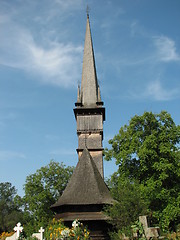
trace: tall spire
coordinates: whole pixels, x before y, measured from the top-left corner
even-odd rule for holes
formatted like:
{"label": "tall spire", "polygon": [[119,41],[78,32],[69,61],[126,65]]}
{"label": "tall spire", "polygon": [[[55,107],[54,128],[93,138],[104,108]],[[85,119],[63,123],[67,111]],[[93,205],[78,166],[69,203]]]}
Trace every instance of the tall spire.
{"label": "tall spire", "polygon": [[106,222],[107,216],[102,212],[104,207],[106,204],[111,205],[114,201],[111,196],[109,190],[104,182],[103,159],[103,123],[105,120],[105,109],[101,100],[100,91],[97,79],[92,41],[89,20],[89,13],[87,8],[87,19],[83,63],[81,88],[79,84],[78,85],[77,101],[75,104],[74,112],[77,123],[78,146],[77,150],[78,156],[78,163],[65,190],[56,203],[52,207],[56,213],[55,219],[63,219],[64,222],[68,227],[74,219],[78,219],[90,228],[91,239],[109,239],[107,232],[110,225]]}
{"label": "tall spire", "polygon": [[85,147],[87,148],[95,163],[103,179],[103,148],[102,144],[103,136],[103,123],[105,120],[105,109],[101,100],[100,89],[97,78],[96,71],[94,55],[91,33],[90,25],[89,20],[89,13],[87,8],[87,19],[85,39],[84,47],[83,66],[82,73],[81,88],[78,84],[78,92],[77,101],[75,104],[76,108],[74,110],[75,117],[77,122],[78,146],[77,150],[79,159],[80,159],[82,153]]}
{"label": "tall spire", "polygon": [[87,11],[87,18],[86,31],[84,49],[83,64],[82,75],[81,88],[81,92],[82,106],[87,107],[92,107],[96,106],[97,103],[99,99],[98,93],[99,94],[98,88],[98,84],[96,72],[95,62],[93,46],[92,41],[90,25],[89,18],[89,14]]}

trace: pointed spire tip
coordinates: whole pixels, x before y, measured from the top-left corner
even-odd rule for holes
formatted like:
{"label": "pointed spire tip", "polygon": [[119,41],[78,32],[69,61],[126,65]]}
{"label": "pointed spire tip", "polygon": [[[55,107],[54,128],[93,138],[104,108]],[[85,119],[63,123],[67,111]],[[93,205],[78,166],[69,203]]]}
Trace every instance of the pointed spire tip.
{"label": "pointed spire tip", "polygon": [[89,20],[89,9],[90,11],[88,4],[86,9],[87,17]]}

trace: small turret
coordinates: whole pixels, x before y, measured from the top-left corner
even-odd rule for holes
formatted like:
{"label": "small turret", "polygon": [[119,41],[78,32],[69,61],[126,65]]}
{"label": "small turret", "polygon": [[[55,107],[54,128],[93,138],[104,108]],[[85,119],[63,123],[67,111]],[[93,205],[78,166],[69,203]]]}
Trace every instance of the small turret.
{"label": "small turret", "polygon": [[82,106],[81,96],[80,89],[80,85],[78,85],[78,89],[77,98],[77,103],[76,101],[75,106],[78,106],[76,107],[81,106]]}

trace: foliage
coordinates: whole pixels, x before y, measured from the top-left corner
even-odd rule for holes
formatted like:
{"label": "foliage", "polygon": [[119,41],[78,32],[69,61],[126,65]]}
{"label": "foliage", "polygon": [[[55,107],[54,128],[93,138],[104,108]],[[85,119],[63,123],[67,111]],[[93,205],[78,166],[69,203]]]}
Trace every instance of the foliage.
{"label": "foliage", "polygon": [[56,202],[64,190],[73,171],[73,167],[66,167],[63,163],[59,164],[58,162],[51,161],[47,166],[43,167],[36,171],[36,173],[30,175],[26,178],[26,182],[24,187],[25,195],[23,199],[24,203],[24,214],[26,222],[24,226],[24,231],[29,235],[38,230],[42,226],[46,227],[48,222],[53,217],[53,213],[49,207]]}
{"label": "foliage", "polygon": [[26,238],[26,240],[38,240],[38,238],[34,237],[30,237]]}
{"label": "foliage", "polygon": [[165,235],[167,236],[164,236],[164,239],[176,240],[179,240],[180,238],[180,232],[172,232],[174,233],[169,233]]}
{"label": "foliage", "polygon": [[18,221],[23,219],[23,215],[17,200],[21,198],[16,194],[17,192],[14,186],[12,186],[12,184],[8,182],[3,182],[5,183],[0,183],[0,233],[5,232],[11,231],[15,225]]}
{"label": "foliage", "polygon": [[146,240],[144,229],[142,223],[138,220],[136,220],[133,225],[132,224],[129,230],[129,232],[125,232],[120,230],[116,232],[112,232],[110,236],[111,236],[111,240],[124,239],[131,239]]}
{"label": "foliage", "polygon": [[113,198],[118,201],[113,205],[111,206],[107,206],[106,211],[111,218],[112,218],[112,222],[111,222],[115,227],[115,228],[120,230],[119,233],[121,236],[123,232],[124,233],[128,236],[132,236],[131,226],[138,217],[143,214],[147,214],[147,204],[143,199],[140,189],[140,184],[137,182],[130,182],[130,181],[127,177],[123,175],[119,175],[118,173],[114,173],[111,177],[112,178],[108,181],[108,185],[111,191]]}
{"label": "foliage", "polygon": [[51,240],[63,240],[68,239],[66,240],[74,239],[81,240],[90,239],[89,231],[83,226],[84,225],[77,220],[75,220],[72,224],[72,228],[65,227],[62,221],[53,219],[52,221],[47,228],[45,232],[45,238]]}
{"label": "foliage", "polygon": [[129,125],[120,128],[119,134],[115,135],[114,138],[109,141],[112,147],[105,150],[105,156],[106,160],[116,159],[116,163],[119,167],[118,172],[119,176],[123,175],[127,177],[131,183],[138,181],[141,193],[148,205],[149,209],[158,220],[163,230],[172,229],[174,230],[176,225],[180,222],[180,151],[179,147],[180,139],[180,125],[176,126],[170,115],[165,111],[163,111],[159,114],[154,114],[151,112],[146,112],[141,116],[135,116],[130,120]]}
{"label": "foliage", "polygon": [[138,239],[141,240],[145,240],[146,239],[144,229],[142,223],[138,220],[136,221],[135,221],[134,225],[131,226],[133,233],[133,234],[137,234]]}

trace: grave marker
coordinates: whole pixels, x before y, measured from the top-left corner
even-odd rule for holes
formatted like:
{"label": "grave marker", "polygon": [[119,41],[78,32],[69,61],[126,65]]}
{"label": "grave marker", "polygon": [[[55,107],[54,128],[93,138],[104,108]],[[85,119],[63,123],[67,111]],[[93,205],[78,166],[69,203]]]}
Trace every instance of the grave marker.
{"label": "grave marker", "polygon": [[40,240],[43,240],[43,237],[44,229],[41,227],[39,231],[40,235]]}
{"label": "grave marker", "polygon": [[17,234],[16,239],[18,239],[20,235],[21,231],[22,233],[23,227],[21,225],[20,221],[18,224],[17,222],[17,226],[14,227],[14,231],[18,233]]}

